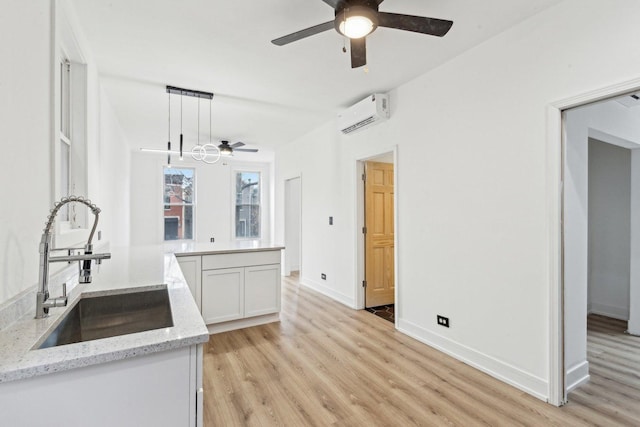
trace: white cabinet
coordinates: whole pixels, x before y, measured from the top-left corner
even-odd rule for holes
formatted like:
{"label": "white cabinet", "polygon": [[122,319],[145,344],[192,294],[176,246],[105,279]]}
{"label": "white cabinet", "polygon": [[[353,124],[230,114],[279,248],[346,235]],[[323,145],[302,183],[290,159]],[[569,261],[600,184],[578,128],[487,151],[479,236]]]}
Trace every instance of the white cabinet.
{"label": "white cabinet", "polygon": [[279,315],[281,304],[281,249],[270,250],[255,250],[244,252],[230,252],[212,253],[199,256],[179,256],[178,260],[210,333],[226,331],[280,320]]}
{"label": "white cabinet", "polygon": [[192,294],[200,311],[202,312],[201,301],[201,264],[202,256],[187,256],[177,258],[184,277],[188,284]]}
{"label": "white cabinet", "polygon": [[244,299],[245,293],[243,287],[245,280],[245,272],[244,268],[228,268],[226,269],[207,270],[202,272],[202,308],[201,312],[206,324],[228,321],[238,319],[244,317]]}
{"label": "white cabinet", "polygon": [[280,288],[280,264],[275,265],[270,265],[246,267],[244,280],[245,286],[245,299],[244,303],[245,311],[245,317],[256,316],[280,312],[280,306],[281,297]]}
{"label": "white cabinet", "polygon": [[202,344],[136,357],[68,370],[0,384],[1,426],[34,426],[38,425],[110,427],[115,426],[202,426]]}

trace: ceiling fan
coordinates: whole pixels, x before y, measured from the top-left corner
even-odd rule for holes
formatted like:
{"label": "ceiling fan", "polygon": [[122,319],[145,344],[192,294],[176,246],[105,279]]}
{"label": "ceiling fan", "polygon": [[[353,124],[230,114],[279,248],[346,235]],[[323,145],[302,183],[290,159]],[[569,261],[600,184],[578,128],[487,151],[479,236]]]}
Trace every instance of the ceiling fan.
{"label": "ceiling fan", "polygon": [[258,152],[258,149],[248,149],[238,148],[246,145],[242,142],[238,142],[231,144],[228,142],[230,141],[222,140],[220,145],[217,146],[223,156],[227,156],[231,155],[234,151],[243,152],[251,152],[253,153]]}
{"label": "ceiling fan", "polygon": [[351,67],[356,68],[366,65],[366,36],[376,30],[378,26],[426,34],[441,37],[447,33],[454,23],[448,20],[400,14],[380,12],[379,5],[384,0],[321,0],[335,9],[335,19],[309,28],[304,29],[271,41],[276,45],[281,46],[334,28],[339,33],[350,39],[351,61]]}

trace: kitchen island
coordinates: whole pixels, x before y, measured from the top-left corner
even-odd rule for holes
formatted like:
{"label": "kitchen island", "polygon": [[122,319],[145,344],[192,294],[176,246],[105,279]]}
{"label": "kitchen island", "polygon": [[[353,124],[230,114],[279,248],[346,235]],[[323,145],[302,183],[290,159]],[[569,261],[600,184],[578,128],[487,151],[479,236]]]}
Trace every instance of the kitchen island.
{"label": "kitchen island", "polygon": [[221,245],[213,243],[185,243],[167,244],[166,248],[175,254],[210,333],[216,333],[278,321],[281,304],[281,252],[285,246],[261,241],[238,241],[231,244]]}
{"label": "kitchen island", "polygon": [[[67,308],[52,308],[48,318],[34,320],[35,292],[27,292],[10,302],[16,305],[32,302],[32,309],[15,321],[7,322],[8,315],[0,313],[3,323],[0,332],[0,401],[2,425],[25,425],[48,424],[54,425],[131,426],[147,425],[170,426],[193,426],[202,422],[202,355],[202,345],[210,337],[175,257],[162,246],[113,249],[111,259],[94,268],[93,283],[77,285],[69,292],[69,302]],[[165,283],[169,296],[174,326],[136,333],[40,349],[33,349],[73,306],[83,293],[105,295],[126,292],[133,288],[140,290],[156,288]],[[52,279],[52,295],[59,293]],[[14,309],[5,305],[2,311],[6,312]]]}

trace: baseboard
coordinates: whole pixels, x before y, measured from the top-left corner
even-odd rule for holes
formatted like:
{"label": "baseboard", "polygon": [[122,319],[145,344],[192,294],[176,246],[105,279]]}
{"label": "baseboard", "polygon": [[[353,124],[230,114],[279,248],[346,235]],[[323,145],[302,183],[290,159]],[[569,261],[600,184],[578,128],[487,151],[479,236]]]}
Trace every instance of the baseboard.
{"label": "baseboard", "polygon": [[577,365],[567,370],[566,375],[567,393],[572,391],[581,385],[589,381],[590,377],[589,372],[589,361],[583,361]]}
{"label": "baseboard", "polygon": [[324,285],[309,279],[305,278],[300,278],[300,284],[306,287],[318,292],[339,302],[351,308],[356,308],[354,299],[348,296],[334,290]]}
{"label": "baseboard", "polygon": [[607,317],[625,321],[629,320],[629,307],[619,307],[596,303],[591,303],[590,306],[589,313],[594,314],[601,315]]}
{"label": "baseboard", "polygon": [[279,313],[274,313],[265,315],[229,321],[220,323],[216,323],[207,325],[209,334],[213,334],[251,327],[269,323],[280,321]]}
{"label": "baseboard", "polygon": [[406,320],[398,319],[398,330],[415,339],[449,355],[487,374],[519,389],[543,401],[548,401],[548,382],[542,379],[497,359],[425,329]]}

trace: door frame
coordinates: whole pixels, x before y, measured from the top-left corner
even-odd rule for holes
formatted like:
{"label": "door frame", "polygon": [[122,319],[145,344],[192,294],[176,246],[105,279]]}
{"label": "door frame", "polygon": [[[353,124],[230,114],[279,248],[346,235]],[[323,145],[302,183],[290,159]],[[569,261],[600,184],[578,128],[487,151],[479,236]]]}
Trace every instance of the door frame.
{"label": "door frame", "polygon": [[300,199],[298,208],[299,222],[298,238],[299,250],[298,256],[299,260],[299,277],[302,277],[302,242],[303,238],[302,233],[302,204],[303,200],[302,183],[303,185],[302,177],[302,173],[296,174],[298,175],[285,177],[283,181],[284,185],[284,222],[285,226],[283,227],[285,250],[283,251],[282,270],[282,276],[289,276],[291,273],[289,255],[286,248],[287,246],[288,238],[286,230],[286,225],[287,217],[286,219],[287,205],[287,190],[289,182],[295,179],[299,179],[300,191]]}
{"label": "door frame", "polygon": [[364,174],[365,162],[381,155],[389,153],[393,153],[394,177],[394,201],[393,205],[394,213],[394,288],[395,318],[395,328],[398,329],[399,314],[399,303],[400,285],[399,276],[400,268],[398,260],[400,252],[398,226],[399,225],[398,204],[399,199],[398,184],[399,167],[398,162],[398,145],[393,145],[388,147],[370,151],[363,155],[357,157],[354,163],[354,179],[356,180],[355,213],[355,234],[354,238],[355,246],[355,257],[356,281],[355,285],[356,305],[355,309],[364,309],[365,305],[365,290],[362,284],[365,278],[365,239],[362,230],[365,225],[364,216],[365,209],[364,198],[365,194],[362,176]]}
{"label": "door frame", "polygon": [[640,78],[583,93],[548,104],[546,113],[547,123],[546,166],[547,208],[548,250],[547,275],[549,282],[549,367],[548,402],[559,407],[567,402],[565,379],[566,375],[564,357],[565,336],[564,325],[564,312],[565,308],[564,295],[564,185],[565,140],[563,114],[565,110],[640,90]]}

